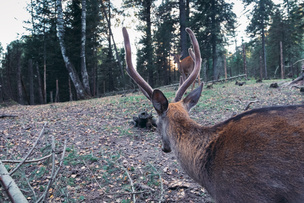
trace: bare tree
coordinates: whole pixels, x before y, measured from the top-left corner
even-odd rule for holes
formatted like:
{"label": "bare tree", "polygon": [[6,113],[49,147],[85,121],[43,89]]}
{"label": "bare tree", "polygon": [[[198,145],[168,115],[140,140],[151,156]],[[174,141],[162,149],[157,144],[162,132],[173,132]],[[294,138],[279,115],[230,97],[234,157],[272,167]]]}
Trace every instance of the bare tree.
{"label": "bare tree", "polygon": [[89,82],[89,78],[86,66],[85,48],[86,42],[86,0],[82,0],[82,7],[81,26],[81,51],[80,55],[81,61],[81,69],[82,81],[85,89],[88,95],[89,94],[90,96],[91,92]]}
{"label": "bare tree", "polygon": [[58,0],[56,1],[57,5],[57,10],[58,14],[57,19],[57,33],[59,40],[61,51],[65,64],[66,67],[69,73],[69,75],[73,83],[77,94],[77,98],[80,99],[84,99],[89,97],[89,94],[86,92],[84,87],[77,73],[75,68],[71,62],[67,54],[66,47],[64,41],[64,24],[62,6],[62,1],[60,0]]}

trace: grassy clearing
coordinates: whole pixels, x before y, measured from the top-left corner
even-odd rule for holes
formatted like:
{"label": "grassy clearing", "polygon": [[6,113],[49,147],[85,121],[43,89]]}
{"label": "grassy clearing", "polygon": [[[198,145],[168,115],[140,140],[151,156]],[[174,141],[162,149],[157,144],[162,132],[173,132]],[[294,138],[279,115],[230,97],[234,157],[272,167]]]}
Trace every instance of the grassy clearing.
{"label": "grassy clearing", "polygon": [[[151,103],[139,92],[134,94],[127,94],[124,98],[120,95],[83,101],[68,102],[34,106],[11,105],[0,108],[1,112],[19,116],[15,118],[0,119],[0,159],[22,159],[39,133],[44,122],[48,122],[43,139],[30,159],[41,157],[51,152],[50,135],[55,135],[58,148],[57,156],[60,156],[63,140],[68,139],[67,152],[62,169],[49,195],[49,201],[57,202],[135,202],[171,201],[180,202],[210,202],[207,192],[195,183],[183,172],[173,154],[163,154],[160,149],[161,144],[160,139],[156,133],[145,129],[134,128],[131,122],[133,116],[137,116],[142,111],[152,112],[156,116]],[[250,101],[258,101],[251,104],[249,108],[255,108],[274,105],[303,104],[303,95],[296,89],[291,89],[284,87],[273,89],[269,88],[270,83],[276,82],[280,85],[287,80],[277,80],[260,83],[251,80],[241,87],[234,85],[235,82],[215,84],[212,89],[204,89],[199,102],[195,108],[191,111],[190,116],[199,123],[205,125],[213,125],[243,111]],[[25,164],[13,177],[30,202],[34,202],[43,192],[50,175],[51,167],[50,159],[39,163]],[[160,88],[171,101],[175,94],[174,87]],[[0,187],[0,203],[9,201]],[[8,169],[14,168],[16,164],[6,164]]]}

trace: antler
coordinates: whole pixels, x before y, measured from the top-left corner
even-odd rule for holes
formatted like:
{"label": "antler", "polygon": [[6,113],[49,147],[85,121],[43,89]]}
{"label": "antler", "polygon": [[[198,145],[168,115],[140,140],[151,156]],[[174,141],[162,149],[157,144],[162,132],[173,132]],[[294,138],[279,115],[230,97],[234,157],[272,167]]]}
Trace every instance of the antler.
{"label": "antler", "polygon": [[142,78],[134,68],[132,63],[131,54],[131,49],[129,37],[128,33],[125,27],[124,26],[122,30],[123,32],[124,42],[125,46],[126,56],[127,67],[126,68],[127,72],[131,78],[135,81],[145,96],[150,100],[153,92],[153,90],[149,84]]}
{"label": "antler", "polygon": [[194,68],[192,72],[185,82],[180,86],[176,93],[174,100],[174,102],[180,101],[187,88],[192,84],[197,77],[200,71],[201,65],[201,58],[199,46],[198,42],[192,30],[188,28],[186,28],[186,30],[188,33],[191,39],[193,45],[194,53],[193,53],[191,49],[188,50],[190,55],[195,63],[195,64]]}
{"label": "antler", "polygon": [[[193,45],[194,53],[193,53],[191,49],[189,49],[189,53],[190,55],[193,59],[195,63],[194,69],[188,78],[179,88],[176,93],[175,97],[174,102],[180,101],[187,88],[193,83],[200,71],[201,63],[201,57],[198,42],[194,34],[191,29],[187,28],[186,29],[191,39]],[[126,55],[127,68],[127,72],[132,79],[136,82],[143,93],[150,101],[152,96],[153,90],[149,84],[142,78],[134,68],[132,63],[131,54],[131,49],[129,37],[128,33],[125,27],[122,29],[123,33],[124,40]]]}

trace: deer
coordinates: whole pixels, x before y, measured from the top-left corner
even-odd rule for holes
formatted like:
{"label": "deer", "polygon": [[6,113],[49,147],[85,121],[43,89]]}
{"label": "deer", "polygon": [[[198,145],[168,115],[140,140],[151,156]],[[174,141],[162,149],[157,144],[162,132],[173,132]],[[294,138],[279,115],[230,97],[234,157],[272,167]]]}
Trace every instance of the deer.
{"label": "deer", "polygon": [[194,57],[194,69],[188,78],[177,90],[173,101],[169,103],[167,98],[161,90],[152,88],[134,69],[131,58],[131,50],[128,32],[123,27],[123,33],[126,56],[126,68],[129,75],[140,87],[145,96],[150,100],[158,116],[157,129],[162,141],[162,151],[166,153],[173,151],[184,171],[196,182],[206,189],[216,203],[227,203],[268,203],[285,202],[300,203],[304,202],[304,105],[276,106],[259,108],[246,111],[212,126],[204,126],[191,119],[189,113],[192,108],[197,104],[202,93],[203,83],[183,98],[183,94],[199,74],[201,63],[201,58],[198,41],[191,29],[187,28],[186,30],[191,40],[193,48],[188,50]]}
{"label": "deer", "polygon": [[[179,71],[181,75],[180,78],[179,85],[181,85],[190,75],[194,68],[194,59],[191,57],[194,57],[190,55],[186,57],[181,60],[180,61],[181,55],[179,54],[170,54],[172,55],[174,59],[174,63],[176,63]],[[198,85],[200,85],[200,78],[199,73],[197,77]],[[195,82],[194,80],[193,85],[191,90],[193,90],[195,86]]]}

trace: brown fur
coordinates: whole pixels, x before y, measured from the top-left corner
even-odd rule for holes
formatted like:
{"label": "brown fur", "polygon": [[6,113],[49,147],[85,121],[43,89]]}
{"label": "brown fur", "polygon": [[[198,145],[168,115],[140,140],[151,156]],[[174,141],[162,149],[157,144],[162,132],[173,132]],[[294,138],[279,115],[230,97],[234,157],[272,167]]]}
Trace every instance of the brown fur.
{"label": "brown fur", "polygon": [[[181,75],[180,81],[180,85],[187,79],[192,72],[194,68],[194,63],[193,59],[189,56],[188,56],[181,60],[180,59],[181,56],[179,54],[175,54],[174,57],[174,62],[177,63],[178,69]],[[197,78],[198,82],[198,85],[200,85],[200,79],[199,74]],[[195,86],[195,82],[193,82],[192,91]]]}
{"label": "brown fur", "polygon": [[168,121],[167,132],[172,148],[185,171],[196,181],[207,189],[216,202],[304,202],[304,106],[295,106],[264,108],[243,113],[224,122],[211,127],[204,127],[191,120],[182,102],[170,103],[165,117]]}

